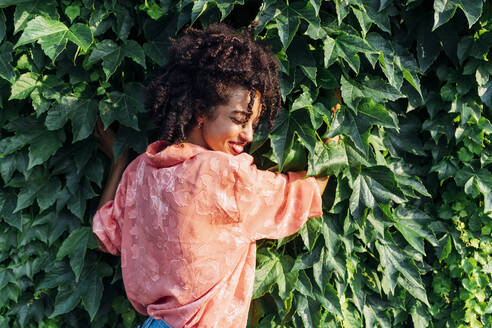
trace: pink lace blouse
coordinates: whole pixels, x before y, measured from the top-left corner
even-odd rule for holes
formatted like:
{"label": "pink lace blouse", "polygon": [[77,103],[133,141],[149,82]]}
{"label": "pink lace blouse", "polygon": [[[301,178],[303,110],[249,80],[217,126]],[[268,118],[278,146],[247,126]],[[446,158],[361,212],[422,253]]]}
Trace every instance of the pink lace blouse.
{"label": "pink lace blouse", "polygon": [[251,156],[245,153],[235,156],[221,152],[213,151],[188,143],[167,146],[164,142],[158,141],[148,146],[147,151],[135,159],[127,168],[120,183],[114,200],[107,203],[98,210],[93,220],[93,230],[99,239],[104,250],[121,257],[122,274],[127,295],[136,310],[143,314],[165,320],[171,327],[245,327],[254,283],[256,240],[264,238],[278,239],[296,233],[309,217],[322,215],[320,193],[314,178],[304,178],[304,173],[289,173],[285,175],[256,169]]}

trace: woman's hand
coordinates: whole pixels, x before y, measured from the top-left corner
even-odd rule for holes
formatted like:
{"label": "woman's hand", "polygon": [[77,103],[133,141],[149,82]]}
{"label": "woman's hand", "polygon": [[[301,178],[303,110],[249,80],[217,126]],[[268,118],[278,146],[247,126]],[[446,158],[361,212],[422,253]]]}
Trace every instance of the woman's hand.
{"label": "woman's hand", "polygon": [[[336,117],[335,116],[339,109],[340,111],[342,101],[341,94],[341,92],[339,88],[335,89],[334,95],[337,100],[338,103],[334,106],[331,109],[332,113],[332,117]],[[325,144],[327,144],[332,141],[338,143],[339,139],[339,137],[338,135],[332,138],[327,138],[323,140]]]}

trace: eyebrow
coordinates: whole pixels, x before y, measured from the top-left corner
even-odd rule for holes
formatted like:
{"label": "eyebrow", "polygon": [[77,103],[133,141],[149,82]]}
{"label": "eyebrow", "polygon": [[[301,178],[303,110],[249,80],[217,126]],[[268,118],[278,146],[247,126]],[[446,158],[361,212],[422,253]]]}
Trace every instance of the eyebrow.
{"label": "eyebrow", "polygon": [[246,111],[240,110],[236,110],[232,111],[233,114],[237,114],[236,113],[245,115],[247,115],[245,116],[250,115],[250,113]]}

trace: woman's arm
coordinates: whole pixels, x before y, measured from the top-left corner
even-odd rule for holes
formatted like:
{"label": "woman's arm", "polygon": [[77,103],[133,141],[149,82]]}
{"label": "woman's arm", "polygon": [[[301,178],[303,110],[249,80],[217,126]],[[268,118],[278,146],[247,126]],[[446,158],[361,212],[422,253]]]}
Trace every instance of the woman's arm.
{"label": "woman's arm", "polygon": [[120,181],[127,164],[127,152],[125,149],[125,152],[119,156],[115,164],[114,161],[111,166],[109,175],[99,202],[98,209],[100,208],[109,201],[114,199],[118,185]]}
{"label": "woman's arm", "polygon": [[102,194],[99,202],[98,209],[100,208],[109,201],[114,199],[117,188],[128,161],[128,149],[125,149],[121,155],[114,161],[113,147],[114,141],[114,132],[110,129],[104,130],[102,122],[98,119],[94,133],[94,135],[98,138],[99,144],[99,148],[111,159],[111,168]]}

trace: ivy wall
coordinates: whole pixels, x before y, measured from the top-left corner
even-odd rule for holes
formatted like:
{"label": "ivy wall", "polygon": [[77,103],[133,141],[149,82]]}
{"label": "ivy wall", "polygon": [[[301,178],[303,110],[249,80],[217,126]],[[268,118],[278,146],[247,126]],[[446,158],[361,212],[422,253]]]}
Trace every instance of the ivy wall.
{"label": "ivy wall", "polygon": [[[490,143],[492,107],[492,65],[489,57],[492,44],[492,2],[479,0],[297,0],[179,0],[119,0],[0,0],[0,327],[134,327],[144,319],[126,301],[118,258],[96,251],[97,243],[90,226],[110,163],[99,150],[93,132],[97,117],[117,131],[114,150],[117,155],[128,145],[136,156],[152,138],[152,128],[143,104],[145,80],[166,60],[169,38],[178,36],[185,26],[204,28],[213,22],[223,21],[241,30],[256,20],[256,37],[270,44],[280,62],[283,108],[270,135],[261,125],[250,148],[258,167],[283,171],[307,169],[309,175],[329,174],[334,176],[324,197],[324,216],[309,221],[297,235],[278,241],[259,242],[254,297],[250,313],[250,327],[492,327],[492,148]],[[330,107],[337,104],[338,91],[342,101],[341,110],[332,118]],[[324,145],[321,140],[340,134],[341,143]]]}

